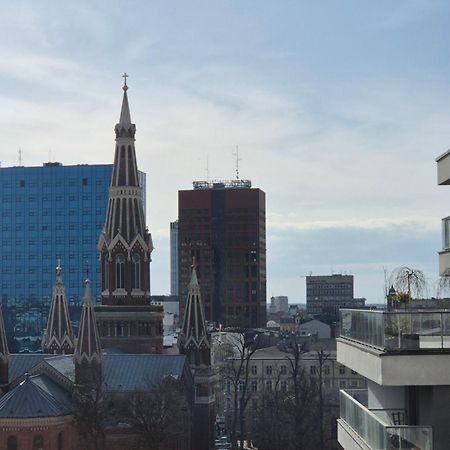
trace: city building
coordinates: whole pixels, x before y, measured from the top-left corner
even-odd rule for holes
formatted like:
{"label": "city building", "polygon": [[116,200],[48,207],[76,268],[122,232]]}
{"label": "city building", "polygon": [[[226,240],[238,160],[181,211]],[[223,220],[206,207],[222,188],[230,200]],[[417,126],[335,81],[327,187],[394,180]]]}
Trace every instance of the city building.
{"label": "city building", "polygon": [[128,87],[125,81],[119,122],[115,126],[116,143],[113,168],[109,190],[109,198],[105,224],[98,240],[97,248],[100,254],[102,304],[96,307],[96,315],[103,347],[118,349],[128,353],[161,353],[163,349],[163,318],[164,314],[162,305],[150,303],[150,265],[153,246],[151,235],[146,224],[143,187],[140,185],[136,160],[135,141],[136,126],[131,121],[127,92]]}
{"label": "city building", "polygon": [[[302,353],[300,357],[300,366],[306,377],[312,377],[317,380],[321,375],[324,407],[324,429],[326,437],[326,448],[336,448],[336,420],[339,416],[339,403],[338,396],[339,390],[347,387],[353,389],[363,389],[367,386],[365,378],[336,361],[336,351],[333,345],[333,341],[323,342],[317,344],[317,350],[312,343],[310,350]],[[253,422],[264,400],[265,395],[277,390],[285,393],[294,392],[293,376],[294,356],[292,352],[285,351],[275,346],[257,349],[251,356],[248,365],[248,404],[246,413],[248,426]],[[231,371],[233,376],[227,377],[228,372],[225,367],[224,371],[225,403],[225,415],[227,423],[230,424],[234,411],[234,391],[236,384],[240,390],[247,375],[246,371],[242,372],[242,383],[233,383],[235,371]],[[239,354],[224,359],[226,364],[239,366],[241,358]]]}
{"label": "city building", "polygon": [[307,313],[315,316],[319,316],[319,318],[328,322],[337,322],[339,319],[339,308],[353,308],[364,307],[365,303],[365,298],[354,298],[354,280],[353,275],[334,274],[327,276],[306,276],[306,297]]}
{"label": "city building", "polygon": [[286,296],[273,296],[270,298],[270,302],[269,311],[271,315],[288,315],[289,311],[288,297]]}
{"label": "city building", "polygon": [[[2,256],[0,262],[0,296],[8,332],[17,336],[40,336],[45,325],[52,294],[54,268],[58,258],[65,269],[66,295],[71,308],[80,308],[83,291],[81,280],[89,272],[95,298],[100,300],[101,278],[98,257],[95,246],[104,223],[108,201],[108,187],[111,179],[112,164],[65,166],[55,161],[34,167],[0,167],[0,180],[1,194],[0,217]],[[145,173],[139,172],[140,184],[145,187]],[[77,314],[71,314],[75,320]]]}
{"label": "city building", "polygon": [[178,249],[178,221],[170,222],[170,283],[171,295],[178,296],[179,290],[179,272]]}
{"label": "city building", "polygon": [[261,189],[251,188],[251,181],[239,180],[215,182],[193,182],[193,190],[183,190],[178,192],[178,246],[180,311],[182,315],[189,282],[192,257],[196,257],[198,279],[201,286],[205,309],[206,319],[224,325],[251,327],[263,327],[266,323],[266,241],[265,218],[265,194]]}
{"label": "city building", "polygon": [[[341,335],[337,342],[337,358],[340,363],[368,378],[367,391],[344,390],[340,392],[340,418],[338,422],[338,439],[344,450],[365,449],[412,449],[445,450],[449,449],[450,435],[449,421],[450,383],[448,375],[450,368],[450,331],[447,325],[450,319],[450,312],[445,309],[426,309],[387,310],[381,311],[341,310],[340,325]],[[444,281],[450,275],[450,246],[448,240],[448,217],[443,222],[443,248],[439,255],[439,272]],[[450,150],[437,158],[438,174],[438,185],[450,184]]]}

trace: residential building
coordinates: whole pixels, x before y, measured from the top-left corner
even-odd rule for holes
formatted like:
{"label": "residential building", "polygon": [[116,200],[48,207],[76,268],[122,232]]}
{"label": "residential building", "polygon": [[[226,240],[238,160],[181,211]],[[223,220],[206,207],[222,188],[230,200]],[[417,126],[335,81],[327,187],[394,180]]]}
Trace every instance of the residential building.
{"label": "residential building", "polygon": [[170,222],[170,290],[172,296],[178,296],[179,290],[179,272],[178,249],[178,221]]}
{"label": "residential building", "polygon": [[339,308],[365,307],[365,298],[354,298],[354,279],[353,275],[334,274],[327,276],[306,276],[306,291],[307,313],[316,316],[328,322],[337,322],[339,319]]}
{"label": "residential building", "polygon": [[198,279],[201,287],[205,308],[206,319],[223,325],[250,327],[264,327],[266,322],[266,242],[265,219],[265,194],[261,189],[251,188],[251,181],[239,180],[216,182],[193,182],[193,190],[183,190],[178,192],[178,246],[180,310],[182,314],[187,293],[192,257],[196,257]]}
{"label": "residential building", "polygon": [[115,152],[105,224],[98,240],[97,249],[100,254],[102,304],[96,306],[96,315],[103,347],[118,349],[128,353],[161,353],[163,349],[163,318],[164,314],[162,305],[150,303],[150,265],[153,246],[151,235],[146,224],[143,189],[139,182],[135,145],[136,126],[131,120],[127,91],[129,86],[123,85],[123,96],[119,122],[115,125]]}
{"label": "residential building", "polygon": [[[450,313],[447,309],[418,309],[377,311],[341,310],[341,335],[337,342],[337,358],[340,363],[368,378],[367,391],[342,390],[340,394],[341,413],[338,422],[338,434],[339,442],[345,450],[362,449],[412,449],[445,450],[449,449],[450,435],[449,419],[450,383],[448,375],[450,368],[450,331],[448,325]],[[449,218],[444,218],[443,223],[443,248],[439,255],[439,272],[444,281],[450,274]],[[450,150],[437,158],[438,184],[443,185],[450,184]]]}
{"label": "residential building", "polygon": [[[300,355],[300,366],[306,375],[317,379],[321,372],[323,396],[326,412],[324,427],[326,434],[327,448],[336,448],[336,420],[339,416],[339,406],[338,395],[341,388],[363,389],[367,386],[365,378],[336,361],[336,352],[332,340],[310,345],[310,349]],[[248,408],[246,412],[248,424],[251,424],[254,419],[266,393],[276,390],[287,392],[294,390],[292,370],[294,365],[294,356],[292,352],[282,350],[275,346],[257,349],[252,355],[248,364],[249,370]],[[225,416],[229,424],[234,411],[234,389],[232,379],[227,379],[227,370],[225,369],[224,385],[225,397]],[[225,364],[232,365],[240,360],[239,354],[225,358]],[[245,380],[245,373],[242,373],[242,380]],[[323,349],[322,357],[319,355]]]}

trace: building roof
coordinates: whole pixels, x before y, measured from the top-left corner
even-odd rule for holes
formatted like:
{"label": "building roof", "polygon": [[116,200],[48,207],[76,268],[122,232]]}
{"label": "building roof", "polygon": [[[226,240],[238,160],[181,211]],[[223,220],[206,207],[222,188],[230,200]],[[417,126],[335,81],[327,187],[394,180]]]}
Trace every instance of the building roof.
{"label": "building roof", "polygon": [[41,374],[34,376],[28,376],[17,386],[0,399],[0,418],[24,418],[47,417],[70,415],[75,411],[75,406],[72,401],[70,392],[66,391],[55,383],[46,374]]}
{"label": "building roof", "polygon": [[[119,392],[147,390],[154,386],[158,386],[166,375],[181,379],[185,373],[187,364],[185,355],[125,354],[102,354],[102,377],[106,390],[110,392]],[[59,372],[66,378],[74,382],[75,378],[75,363],[72,355],[18,354],[12,354],[9,374],[11,383],[21,377],[43,361]]]}

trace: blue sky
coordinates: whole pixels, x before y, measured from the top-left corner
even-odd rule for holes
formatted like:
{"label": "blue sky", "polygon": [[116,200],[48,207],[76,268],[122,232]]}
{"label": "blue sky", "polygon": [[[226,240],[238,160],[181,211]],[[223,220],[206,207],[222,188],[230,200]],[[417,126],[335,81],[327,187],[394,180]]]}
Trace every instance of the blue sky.
{"label": "blue sky", "polygon": [[121,99],[121,73],[129,72],[129,96],[133,119],[137,126],[138,166],[148,173],[148,217],[156,248],[152,265],[153,293],[169,293],[169,222],[177,216],[177,190],[189,188],[193,179],[205,179],[207,154],[211,178],[234,177],[233,149],[238,144],[242,158],[240,173],[267,192],[267,227],[268,295],[288,295],[293,302],[305,300],[305,275],[344,272],[355,274],[355,294],[376,303],[383,299],[384,272],[405,264],[424,270],[429,280],[428,295],[435,295],[441,218],[449,214],[450,191],[436,185],[435,157],[450,148],[450,27],[450,2],[444,1],[230,1],[122,1],[32,2],[2,1],[0,52],[0,159],[4,167],[17,163],[17,149],[22,148],[24,165],[39,165],[50,158],[67,164],[112,162],[114,147],[113,127],[118,118]]}

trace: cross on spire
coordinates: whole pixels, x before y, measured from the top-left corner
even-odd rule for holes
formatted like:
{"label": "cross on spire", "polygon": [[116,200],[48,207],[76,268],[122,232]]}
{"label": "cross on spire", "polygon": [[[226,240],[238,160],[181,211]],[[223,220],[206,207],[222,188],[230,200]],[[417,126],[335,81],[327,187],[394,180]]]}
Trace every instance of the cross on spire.
{"label": "cross on spire", "polygon": [[127,83],[127,79],[129,76],[125,71],[124,74],[122,76],[124,79],[124,84],[123,89],[125,92],[128,88]]}

